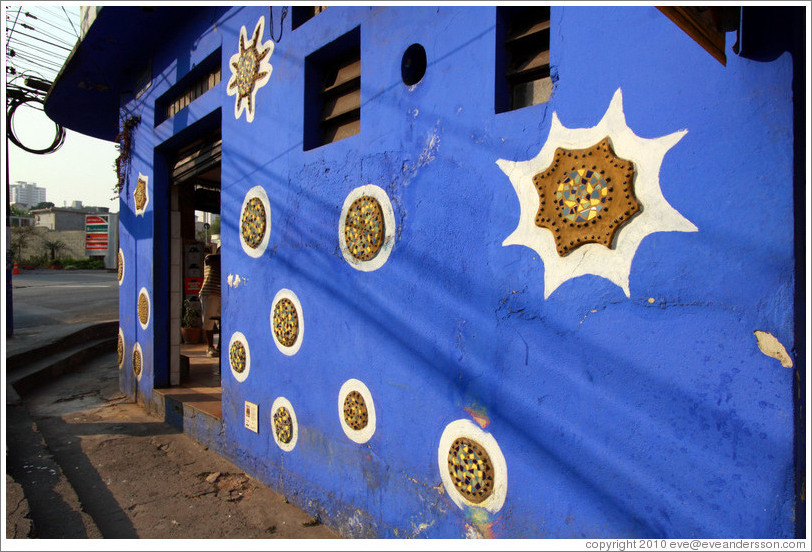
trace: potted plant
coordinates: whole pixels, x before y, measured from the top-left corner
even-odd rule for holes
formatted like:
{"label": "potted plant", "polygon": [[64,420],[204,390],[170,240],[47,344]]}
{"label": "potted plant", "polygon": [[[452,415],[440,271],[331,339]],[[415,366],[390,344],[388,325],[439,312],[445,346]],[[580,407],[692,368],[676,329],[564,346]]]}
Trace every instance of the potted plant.
{"label": "potted plant", "polygon": [[183,305],[181,323],[181,331],[183,339],[185,343],[199,343],[202,335],[202,322],[200,314],[198,310],[192,307],[191,301],[185,298]]}

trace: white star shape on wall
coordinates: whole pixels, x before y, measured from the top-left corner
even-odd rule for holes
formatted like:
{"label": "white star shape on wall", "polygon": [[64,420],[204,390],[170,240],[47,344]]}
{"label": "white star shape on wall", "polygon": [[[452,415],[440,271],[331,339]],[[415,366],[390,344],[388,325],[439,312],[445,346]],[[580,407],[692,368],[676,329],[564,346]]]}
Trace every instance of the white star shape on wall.
{"label": "white star shape on wall", "polygon": [[264,31],[264,15],[258,20],[249,45],[246,27],[241,27],[239,43],[239,51],[231,57],[229,65],[232,75],[227,86],[227,95],[236,95],[235,102],[235,118],[239,118],[244,109],[246,112],[246,118],[249,123],[253,121],[255,112],[255,100],[257,91],[268,82],[273,68],[268,61],[274,49],[274,43],[270,40],[264,43],[260,42]]}
{"label": "white star shape on wall", "polygon": [[[538,155],[532,159],[519,162],[501,159],[495,162],[509,178],[519,199],[521,211],[518,226],[504,241],[502,245],[525,245],[538,253],[544,264],[544,296],[545,300],[563,283],[578,276],[590,274],[608,279],[617,285],[630,297],[629,278],[632,261],[639,245],[645,237],[652,233],[669,231],[696,232],[698,228],[671,206],[662,195],[659,180],[659,172],[664,156],[688,131],[682,130],[654,139],[640,138],[628,127],[622,107],[622,92],[618,89],[601,121],[594,128],[568,129],[561,124],[554,111],[549,136]],[[611,248],[599,243],[587,243],[562,256],[558,254],[553,232],[535,224],[540,199],[532,177],[548,168],[553,161],[556,148],[575,149],[586,149],[600,142],[607,136],[617,156],[632,161],[635,167],[634,192],[642,207],[641,211],[619,229]]]}

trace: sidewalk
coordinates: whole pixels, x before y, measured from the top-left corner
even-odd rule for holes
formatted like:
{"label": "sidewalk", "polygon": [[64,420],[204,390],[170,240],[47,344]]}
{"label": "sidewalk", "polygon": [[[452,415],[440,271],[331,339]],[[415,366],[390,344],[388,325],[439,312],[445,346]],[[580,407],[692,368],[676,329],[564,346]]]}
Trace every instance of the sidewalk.
{"label": "sidewalk", "polygon": [[[20,405],[7,407],[8,462],[7,471],[16,481],[8,481],[7,527],[23,538],[32,521],[33,536],[40,538],[191,538],[332,539],[338,536],[243,471],[169,425],[152,417],[118,390],[118,370],[114,351],[88,363],[82,370],[62,376],[32,391]],[[18,499],[22,488],[29,505]],[[40,333],[33,341],[53,338]]]}

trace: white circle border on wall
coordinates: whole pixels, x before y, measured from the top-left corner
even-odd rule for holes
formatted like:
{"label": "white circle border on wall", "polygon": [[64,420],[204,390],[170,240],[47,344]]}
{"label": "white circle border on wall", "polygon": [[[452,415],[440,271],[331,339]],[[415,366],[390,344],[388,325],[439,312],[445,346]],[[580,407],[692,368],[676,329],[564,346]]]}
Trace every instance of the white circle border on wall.
{"label": "white circle border on wall", "polygon": [[[142,287],[139,291],[138,301],[136,305],[136,313],[139,323],[139,324],[144,331],[148,328],[151,317],[152,312],[151,305],[151,300],[148,292],[146,287]],[[142,294],[146,297],[147,303],[147,319],[146,323],[141,323],[140,316],[138,312],[138,303]]]}
{"label": "white circle border on wall", "polygon": [[[347,437],[353,441],[360,444],[366,443],[374,435],[376,428],[376,414],[374,404],[371,393],[365,384],[359,380],[355,379],[348,379],[342,386],[338,395],[338,413],[340,422],[343,430]],[[368,421],[366,427],[359,430],[354,429],[347,424],[344,417],[344,402],[347,395],[352,391],[356,391],[363,397],[368,413]]]}
{"label": "white circle border on wall", "polygon": [[120,286],[123,284],[125,276],[125,269],[126,267],[124,254],[122,249],[119,247],[118,254],[118,259],[120,260],[121,268],[121,275],[118,281],[118,285]]}
{"label": "white circle border on wall", "polygon": [[[367,272],[376,270],[385,264],[393,248],[396,226],[393,208],[388,196],[384,190],[377,185],[369,184],[353,189],[345,199],[339,219],[338,228],[338,237],[341,252],[346,262],[356,270]],[[346,217],[353,202],[364,196],[373,197],[380,205],[384,220],[384,238],[380,250],[371,260],[359,260],[350,253],[346,243],[345,230]]]}
{"label": "white circle border on wall", "polygon": [[120,359],[118,363],[118,369],[121,371],[126,363],[127,352],[126,347],[126,341],[124,335],[123,329],[119,326],[118,337],[123,346],[123,350]]}
{"label": "white circle border on wall", "polygon": [[[295,293],[289,289],[283,288],[277,292],[272,302],[270,313],[270,327],[273,340],[279,351],[288,356],[294,355],[300,350],[303,339],[305,326],[301,303]],[[297,336],[295,342],[290,347],[286,346],[278,340],[274,328],[274,322],[273,320],[276,304],[283,299],[289,299],[296,309],[298,324]]]}
{"label": "white circle border on wall", "polygon": [[142,348],[140,343],[136,342],[133,347],[133,353],[137,351],[141,360],[141,368],[140,372],[136,375],[136,379],[139,383],[141,381],[144,371],[144,358]]}
{"label": "white circle border on wall", "polygon": [[[295,412],[289,400],[284,397],[278,397],[272,404],[270,416],[270,427],[271,427],[274,440],[281,449],[287,452],[291,452],[296,445],[298,438],[298,424]],[[277,410],[283,406],[289,413],[291,418],[291,439],[289,443],[284,443],[279,440],[276,433],[273,417]]]}
{"label": "white circle border on wall", "polygon": [[[505,459],[498,444],[492,435],[484,431],[468,419],[459,419],[448,424],[443,432],[438,449],[438,464],[442,481],[448,495],[460,509],[471,508],[483,508],[492,513],[496,512],[502,508],[506,497],[507,487],[507,467]],[[494,476],[494,486],[492,494],[480,503],[474,503],[465,498],[456,488],[449,472],[448,465],[448,456],[451,446],[456,439],[463,437],[476,442],[485,449],[493,464]]]}
{"label": "white circle border on wall", "polygon": [[[245,195],[239,215],[238,230],[241,245],[244,252],[251,257],[258,258],[262,256],[268,246],[271,230],[271,213],[270,202],[267,193],[263,187],[258,185],[248,190]],[[255,248],[253,248],[245,242],[242,231],[242,220],[243,214],[249,201],[256,197],[262,203],[266,214],[266,229],[260,244]]]}
{"label": "white circle border on wall", "polygon": [[[232,335],[229,341],[229,345],[227,353],[230,370],[235,378],[239,382],[244,382],[248,376],[250,369],[250,351],[247,339],[243,333],[236,330]],[[244,347],[246,356],[245,361],[245,368],[242,373],[235,371],[231,363],[230,354],[232,345],[237,341],[240,341]]]}

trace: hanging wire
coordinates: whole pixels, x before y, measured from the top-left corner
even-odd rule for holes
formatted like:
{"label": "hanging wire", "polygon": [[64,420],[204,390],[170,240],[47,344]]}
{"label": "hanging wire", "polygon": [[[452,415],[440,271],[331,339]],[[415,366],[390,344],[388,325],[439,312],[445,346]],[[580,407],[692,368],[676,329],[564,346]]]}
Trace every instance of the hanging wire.
{"label": "hanging wire", "polygon": [[15,91],[9,88],[8,93],[11,103],[7,113],[7,131],[10,141],[21,149],[29,153],[36,154],[48,154],[57,151],[64,143],[66,135],[66,131],[62,125],[55,123],[55,135],[53,141],[49,146],[40,149],[27,147],[18,139],[14,130],[13,121],[14,114],[18,108],[29,103],[34,104],[44,104],[44,99],[24,92],[16,98],[10,98]]}
{"label": "hanging wire", "polygon": [[276,43],[280,42],[283,34],[285,17],[287,16],[288,10],[288,6],[283,6],[282,11],[280,26],[280,32],[278,40],[274,36],[273,11],[273,6],[270,6],[270,12],[269,25],[270,29],[269,33],[272,40]]}

